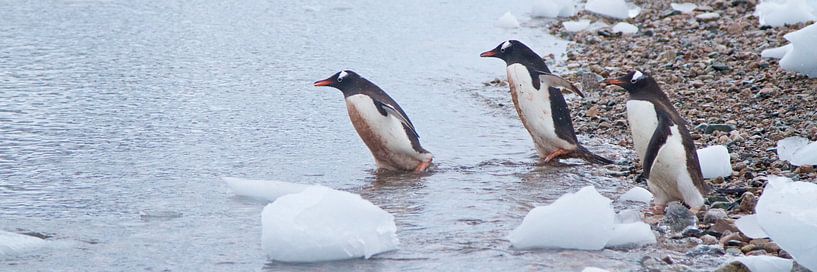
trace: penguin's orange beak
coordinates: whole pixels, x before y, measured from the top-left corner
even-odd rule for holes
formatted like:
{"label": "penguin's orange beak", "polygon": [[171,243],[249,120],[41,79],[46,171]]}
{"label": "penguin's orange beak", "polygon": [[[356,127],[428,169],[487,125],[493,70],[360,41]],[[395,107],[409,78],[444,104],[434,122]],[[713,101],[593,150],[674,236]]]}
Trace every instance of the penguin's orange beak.
{"label": "penguin's orange beak", "polygon": [[480,54],[480,57],[495,57],[497,53],[492,50],[488,51],[487,51]]}
{"label": "penguin's orange beak", "polygon": [[334,82],[329,79],[323,79],[325,80],[321,80],[314,82],[314,86],[330,86]]}
{"label": "penguin's orange beak", "polygon": [[603,81],[608,84],[618,85],[619,86],[625,83],[624,81],[617,79],[607,79]]}

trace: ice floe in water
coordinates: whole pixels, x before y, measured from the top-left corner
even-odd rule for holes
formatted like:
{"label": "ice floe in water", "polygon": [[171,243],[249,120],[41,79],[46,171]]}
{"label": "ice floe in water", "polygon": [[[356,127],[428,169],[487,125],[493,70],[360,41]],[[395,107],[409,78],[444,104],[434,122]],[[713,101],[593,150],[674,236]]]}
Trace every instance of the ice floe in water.
{"label": "ice floe in water", "polygon": [[732,175],[732,169],[730,161],[730,156],[727,147],[719,144],[714,146],[711,146],[697,150],[697,153],[703,177],[709,179],[719,177],[727,177]]}
{"label": "ice floe in water", "polygon": [[[555,248],[593,250],[599,250],[606,246],[615,247],[627,245],[641,245],[655,242],[654,235],[648,226],[641,221],[616,224],[616,215],[611,204],[611,200],[599,194],[593,186],[587,186],[574,193],[568,193],[560,197],[550,205],[535,207],[525,217],[521,225],[516,228],[510,233],[509,238],[514,247],[519,249],[542,248]],[[653,236],[651,241],[647,236]]]}
{"label": "ice floe in water", "polygon": [[806,182],[794,182],[790,179],[781,177],[770,177],[756,207],[757,222],[764,232],[783,249],[790,253],[797,262],[810,270],[817,271],[817,232],[817,184]]}
{"label": "ice floe in water", "polygon": [[624,0],[588,0],[585,6],[585,9],[591,12],[601,15],[618,19],[625,19],[630,17],[630,9],[627,4]]}
{"label": "ice floe in water", "polygon": [[309,185],[270,180],[255,180],[230,177],[223,177],[222,179],[236,195],[247,197],[259,200],[269,201],[273,201],[281,196],[300,192],[311,186]]}
{"label": "ice floe in water", "polygon": [[[752,272],[770,272],[791,271],[793,266],[793,260],[778,257],[768,256],[742,256],[733,258],[720,266],[723,268],[736,263],[741,263]],[[723,270],[726,271],[733,271],[731,270]]]}
{"label": "ice floe in water", "polygon": [[619,22],[612,27],[612,33],[633,34],[637,32],[638,32],[638,27],[634,25],[624,22]]}
{"label": "ice floe in water", "polygon": [[0,256],[9,256],[28,252],[45,247],[46,247],[48,242],[40,238],[32,236],[10,232],[0,230]]}
{"label": "ice floe in water", "polygon": [[262,248],[270,259],[285,262],[314,262],[358,258],[368,258],[376,254],[397,249],[399,243],[396,234],[396,226],[392,215],[356,194],[335,190],[322,186],[310,186],[301,192],[282,196],[265,207],[262,213]]}
{"label": "ice floe in water", "polygon": [[531,13],[533,17],[546,17],[550,18],[561,17],[568,17],[576,15],[577,11],[576,4],[574,0],[534,0]]}
{"label": "ice floe in water", "polygon": [[590,20],[582,19],[584,20],[572,21],[566,21],[562,22],[563,28],[564,26],[565,31],[572,32],[578,32],[588,28],[590,25]]}
{"label": "ice floe in water", "polygon": [[789,161],[793,165],[799,166],[802,165],[817,165],[817,142],[810,142],[808,139],[800,137],[788,137],[777,142],[777,146],[776,146],[778,157],[783,160]]}
{"label": "ice floe in water", "polygon": [[618,201],[630,201],[648,203],[653,199],[653,194],[646,189],[639,187],[634,187],[629,190],[619,197]]}
{"label": "ice floe in water", "polygon": [[671,8],[676,11],[683,13],[689,13],[693,12],[696,7],[697,9],[697,5],[693,3],[671,3]]}
{"label": "ice floe in water", "polygon": [[509,11],[499,18],[497,20],[495,24],[497,26],[503,28],[519,28],[520,24],[516,17]]}
{"label": "ice floe in water", "polygon": [[775,27],[804,22],[817,20],[817,1],[810,2],[806,0],[766,0],[760,2],[756,7],[754,15],[758,17],[761,25],[767,25]]}

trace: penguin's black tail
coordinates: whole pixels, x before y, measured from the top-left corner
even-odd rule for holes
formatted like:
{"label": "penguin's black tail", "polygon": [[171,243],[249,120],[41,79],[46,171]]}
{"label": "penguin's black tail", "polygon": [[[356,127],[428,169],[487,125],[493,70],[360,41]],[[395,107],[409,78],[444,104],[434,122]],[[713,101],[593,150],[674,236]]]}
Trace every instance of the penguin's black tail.
{"label": "penguin's black tail", "polygon": [[600,156],[593,153],[587,149],[583,146],[579,145],[576,151],[574,156],[577,158],[580,158],[591,163],[605,165],[614,163],[613,161]]}

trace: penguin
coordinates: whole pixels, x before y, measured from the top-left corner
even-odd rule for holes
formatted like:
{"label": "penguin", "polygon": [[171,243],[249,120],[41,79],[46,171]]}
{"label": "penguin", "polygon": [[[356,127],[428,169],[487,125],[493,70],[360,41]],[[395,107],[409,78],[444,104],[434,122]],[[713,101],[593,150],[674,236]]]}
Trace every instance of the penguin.
{"label": "penguin", "polygon": [[630,94],[626,106],[628,123],[631,131],[635,148],[643,167],[643,171],[636,179],[640,181],[646,178],[649,189],[655,195],[654,208],[654,214],[663,214],[667,202],[679,200],[689,206],[693,213],[697,213],[704,205],[704,196],[709,192],[709,188],[704,181],[693,139],[687,127],[687,123],[675,109],[665,93],[659,88],[658,84],[649,74],[636,70],[620,78],[604,80],[606,83],[616,85],[625,89]]}
{"label": "penguin", "polygon": [[482,53],[480,57],[492,57],[504,60],[507,65],[507,73],[513,102],[516,110],[523,124],[533,139],[538,155],[546,162],[563,157],[568,158],[572,157],[580,158],[592,163],[603,164],[612,164],[610,160],[594,154],[587,149],[578,142],[572,123],[570,111],[560,90],[554,87],[560,87],[568,89],[583,97],[585,96],[572,84],[560,77],[552,74],[543,59],[527,46],[516,40],[509,40],[499,44],[496,48]]}
{"label": "penguin", "polygon": [[378,169],[397,171],[405,171],[424,172],[430,165],[433,158],[432,154],[421,146],[418,134],[414,126],[402,108],[384,91],[378,86],[354,72],[349,70],[342,70],[328,78],[314,82],[314,86],[327,86],[336,88],[343,93],[347,108],[348,114],[355,129],[374,157]]}

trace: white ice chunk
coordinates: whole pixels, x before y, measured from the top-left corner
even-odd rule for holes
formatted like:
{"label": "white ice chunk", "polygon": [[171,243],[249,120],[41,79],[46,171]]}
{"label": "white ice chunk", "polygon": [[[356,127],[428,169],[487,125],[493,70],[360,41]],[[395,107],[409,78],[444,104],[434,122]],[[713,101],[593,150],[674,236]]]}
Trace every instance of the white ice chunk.
{"label": "white ice chunk", "polygon": [[791,49],[779,62],[781,67],[785,70],[804,74],[811,78],[817,78],[817,47],[813,46],[817,43],[817,22],[810,25],[799,30],[785,35],[784,38],[788,40],[792,45]]}
{"label": "white ice chunk", "polygon": [[617,247],[621,247],[638,246],[656,243],[656,238],[649,225],[641,221],[632,223],[620,224],[614,225],[614,230],[612,236],[605,246],[610,248]]}
{"label": "white ice chunk", "polygon": [[357,195],[320,186],[310,186],[302,192],[283,196],[265,207],[262,213],[262,246],[268,257],[274,260],[286,262],[312,262],[359,258],[368,258],[376,254],[397,249],[398,241],[394,219],[392,215]]}
{"label": "white ice chunk", "polygon": [[607,270],[595,267],[586,267],[580,272],[610,272]]}
{"label": "white ice chunk", "polygon": [[757,221],[757,216],[753,214],[751,215],[746,215],[742,217],[735,221],[735,224],[740,231],[741,232],[748,237],[754,239],[764,238],[769,236],[762,229]]}
{"label": "white ice chunk", "polygon": [[709,179],[719,177],[727,177],[732,175],[732,171],[728,149],[722,145],[714,145],[716,146],[711,146],[697,150],[697,153],[703,177]]}
{"label": "white ice chunk", "polygon": [[279,197],[284,195],[301,192],[311,185],[309,185],[278,181],[270,180],[255,180],[230,177],[223,177],[222,180],[226,182],[229,188],[237,195],[265,201],[273,201]]}
{"label": "white ice chunk", "polygon": [[637,222],[641,222],[642,220],[642,215],[640,211],[635,209],[626,209],[628,210],[623,210],[617,213],[614,222],[617,224],[624,224]]}
{"label": "white ice chunk", "polygon": [[792,47],[791,43],[786,45],[779,47],[774,48],[766,49],[761,52],[761,57],[766,58],[773,58],[780,59],[784,57],[787,53],[791,51]]}
{"label": "white ice chunk", "polygon": [[565,31],[572,32],[578,32],[583,30],[589,27],[590,25],[590,20],[582,19],[584,20],[574,21],[566,21],[562,22]]}
{"label": "white ice chunk", "polygon": [[817,165],[817,142],[812,142],[810,143],[808,139],[800,137],[788,137],[777,142],[777,154],[780,159],[788,161],[793,165],[799,166],[802,165]]}
{"label": "white ice chunk", "polygon": [[509,11],[508,11],[496,21],[495,25],[502,28],[519,28],[520,24],[516,17]]}
{"label": "white ice chunk", "polygon": [[612,27],[612,31],[613,33],[632,34],[637,32],[638,31],[638,27],[634,25],[624,22],[619,22]]}
{"label": "white ice chunk", "polygon": [[761,25],[767,25],[775,27],[782,26],[788,24],[793,24],[810,21],[817,20],[817,12],[815,12],[815,7],[811,5],[805,0],[774,0],[770,1],[761,1],[756,7],[754,15],[758,17]]}
{"label": "white ice chunk", "polygon": [[0,256],[14,255],[32,251],[46,246],[47,242],[41,238],[10,232],[0,230]]}
{"label": "white ice chunk", "polygon": [[602,249],[613,234],[614,214],[610,199],[599,194],[593,186],[587,186],[575,193],[569,193],[560,197],[550,205],[537,207],[531,210],[523,220],[522,224],[510,233],[509,239],[514,247],[519,249],[538,248],[555,248],[597,250]]}
{"label": "white ice chunk", "polygon": [[671,3],[671,8],[676,11],[683,13],[692,13],[697,6],[696,4],[692,3]]}
{"label": "white ice chunk", "polygon": [[745,265],[748,270],[754,272],[768,272],[791,271],[793,266],[793,261],[789,259],[779,258],[781,257],[765,256],[743,256],[739,257],[736,257],[728,261],[721,266],[722,267],[734,262],[739,262]]}
{"label": "white ice chunk", "polygon": [[630,15],[630,9],[624,0],[588,0],[585,6],[585,9],[591,12],[601,15],[618,19],[627,19]]}
{"label": "white ice chunk", "polygon": [[534,0],[531,13],[533,17],[546,17],[550,18],[561,17],[568,17],[573,16],[577,13],[576,4],[574,0]]}
{"label": "white ice chunk", "polygon": [[817,232],[817,184],[808,182],[792,182],[791,179],[780,177],[770,177],[756,207],[757,220],[760,226],[771,239],[793,256],[794,260],[810,270],[817,271]]}
{"label": "white ice chunk", "polygon": [[610,27],[610,25],[602,21],[597,21],[590,24],[590,26],[585,30],[590,31],[596,31],[603,28]]}
{"label": "white ice chunk", "polygon": [[634,187],[619,197],[618,201],[633,201],[638,202],[649,203],[653,198],[653,194],[646,189],[639,187]]}

